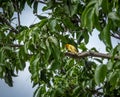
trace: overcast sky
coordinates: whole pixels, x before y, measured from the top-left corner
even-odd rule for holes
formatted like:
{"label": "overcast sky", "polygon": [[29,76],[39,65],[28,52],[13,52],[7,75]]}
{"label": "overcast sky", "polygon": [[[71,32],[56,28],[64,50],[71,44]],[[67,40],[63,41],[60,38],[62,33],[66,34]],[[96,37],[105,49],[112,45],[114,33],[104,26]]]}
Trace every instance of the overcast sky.
{"label": "overcast sky", "polygon": [[[18,77],[17,77],[13,79],[14,81],[14,87],[10,87],[6,84],[5,84],[4,80],[0,80],[0,97],[32,97],[33,95],[33,91],[36,90],[32,88],[32,86],[30,78],[30,74],[28,70],[28,68],[29,64],[28,63],[24,71],[19,72],[19,73]],[[32,10],[28,7],[27,6],[23,12],[22,11],[21,20],[21,24],[28,26],[31,24],[36,23],[34,22],[38,22],[38,21],[34,16],[32,13]],[[89,49],[93,47],[96,47],[98,51],[103,52],[105,52],[105,48],[104,44],[100,41],[99,42],[98,33],[96,30],[94,30],[93,35],[94,36],[90,37],[90,40],[88,45],[87,46]],[[114,46],[118,43],[118,40],[115,40],[113,37],[112,41]],[[41,11],[41,7],[39,7],[39,13],[43,13]]]}

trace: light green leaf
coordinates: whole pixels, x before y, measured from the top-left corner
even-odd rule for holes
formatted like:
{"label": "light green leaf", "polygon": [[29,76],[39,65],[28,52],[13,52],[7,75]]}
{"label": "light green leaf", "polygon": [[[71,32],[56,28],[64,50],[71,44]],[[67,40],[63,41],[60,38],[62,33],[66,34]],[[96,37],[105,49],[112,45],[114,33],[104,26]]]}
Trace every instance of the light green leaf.
{"label": "light green leaf", "polygon": [[107,64],[107,68],[108,70],[112,70],[113,66],[114,63],[110,60],[109,60]]}
{"label": "light green leaf", "polygon": [[86,9],[90,9],[89,8],[94,6],[98,1],[99,0],[91,0],[88,4],[86,8]]}
{"label": "light green leaf", "polygon": [[54,19],[49,22],[50,24],[49,23],[50,27],[50,30],[53,32],[57,31],[56,30],[57,21],[58,20]]}
{"label": "light green leaf", "polygon": [[120,16],[118,16],[116,12],[111,12],[108,14],[108,18],[113,19],[111,20],[116,20],[120,21]]}
{"label": "light green leaf", "polygon": [[107,73],[107,69],[106,65],[101,65],[97,66],[97,67],[95,71],[95,76],[94,74],[96,84],[98,84],[98,85],[103,82]]}
{"label": "light green leaf", "polygon": [[58,42],[56,38],[54,36],[50,36],[49,35],[48,40],[52,43],[57,47],[58,46]]}
{"label": "light green leaf", "polygon": [[51,49],[50,45],[48,41],[48,38],[45,43],[46,43],[47,51],[47,59],[45,60],[48,60],[51,54]]}
{"label": "light green leaf", "polygon": [[24,46],[24,50],[26,54],[28,53],[28,49],[29,41],[25,43]]}
{"label": "light green leaf", "polygon": [[38,15],[36,15],[40,20],[48,18],[46,16]]}

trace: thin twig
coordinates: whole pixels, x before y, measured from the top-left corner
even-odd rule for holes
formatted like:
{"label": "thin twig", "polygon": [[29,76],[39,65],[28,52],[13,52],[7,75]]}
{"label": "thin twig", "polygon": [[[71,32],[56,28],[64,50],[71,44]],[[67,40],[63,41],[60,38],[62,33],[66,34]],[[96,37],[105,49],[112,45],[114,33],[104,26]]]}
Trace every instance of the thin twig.
{"label": "thin twig", "polygon": [[[107,54],[95,52],[93,51],[85,51],[87,52],[83,52],[76,54],[74,54],[70,52],[66,52],[65,55],[70,57],[78,59],[90,56],[92,57],[96,57],[109,59],[113,57],[112,56]],[[114,56],[115,61],[116,60],[120,60],[120,56]]]}

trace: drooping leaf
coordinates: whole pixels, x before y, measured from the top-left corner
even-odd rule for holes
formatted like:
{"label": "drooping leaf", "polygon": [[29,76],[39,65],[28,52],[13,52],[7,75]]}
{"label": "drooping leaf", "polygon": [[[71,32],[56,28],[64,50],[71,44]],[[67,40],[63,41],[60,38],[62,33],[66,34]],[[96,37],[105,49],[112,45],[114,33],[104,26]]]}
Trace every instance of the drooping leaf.
{"label": "drooping leaf", "polygon": [[47,59],[45,60],[48,60],[51,54],[51,47],[49,42],[47,38],[46,42],[47,52]]}
{"label": "drooping leaf", "polygon": [[58,45],[58,41],[55,37],[51,36],[50,37],[49,35],[48,40],[52,43],[57,47]]}
{"label": "drooping leaf", "polygon": [[112,47],[111,40],[110,29],[111,23],[108,23],[104,28],[102,32],[101,31],[100,36],[102,40],[105,44],[107,48],[107,50],[111,49]]}
{"label": "drooping leaf", "polygon": [[38,2],[35,1],[33,5],[33,13],[36,14],[37,12],[38,6]]}
{"label": "drooping leaf", "polygon": [[50,21],[49,24],[51,31],[54,32],[56,31],[57,20],[55,19],[54,19]]}
{"label": "drooping leaf", "polygon": [[115,86],[116,88],[119,82],[118,80],[120,80],[120,75],[119,71],[116,71],[112,73],[110,77],[110,83],[114,89]]}
{"label": "drooping leaf", "polygon": [[97,66],[97,67],[95,71],[95,76],[94,74],[96,84],[98,85],[103,82],[105,78],[107,73],[107,69],[106,65],[101,65]]}
{"label": "drooping leaf", "polygon": [[40,23],[38,25],[39,28],[42,28],[48,21],[48,19],[42,19]]}
{"label": "drooping leaf", "polygon": [[108,70],[112,70],[114,64],[110,59],[107,64],[107,68]]}

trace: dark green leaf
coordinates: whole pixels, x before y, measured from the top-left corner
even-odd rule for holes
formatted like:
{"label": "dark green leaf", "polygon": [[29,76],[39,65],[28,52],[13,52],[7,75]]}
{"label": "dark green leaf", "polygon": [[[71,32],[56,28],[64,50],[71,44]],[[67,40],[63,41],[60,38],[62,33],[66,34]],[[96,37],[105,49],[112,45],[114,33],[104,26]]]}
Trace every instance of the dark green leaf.
{"label": "dark green leaf", "polygon": [[51,54],[51,47],[49,43],[48,38],[46,41],[47,53],[47,59],[45,60],[48,60]]}
{"label": "dark green leaf", "polygon": [[86,51],[87,50],[86,45],[87,44],[81,43],[79,47],[82,51]]}
{"label": "dark green leaf", "polygon": [[82,33],[84,37],[84,40],[86,44],[89,42],[89,33],[86,31],[82,32]]}
{"label": "dark green leaf", "polygon": [[107,73],[107,69],[106,65],[101,65],[97,66],[97,67],[95,71],[95,76],[94,74],[96,84],[98,84],[98,85],[103,82],[105,78]]}
{"label": "dark green leaf", "polygon": [[39,28],[42,28],[48,21],[48,19],[42,19],[40,23],[38,25]]}
{"label": "dark green leaf", "polygon": [[47,17],[46,16],[36,15],[40,20],[42,19],[46,19]]}
{"label": "dark green leaf", "polygon": [[65,26],[70,29],[74,29],[75,27],[71,21],[70,18],[67,17],[62,20]]}
{"label": "dark green leaf", "polygon": [[105,44],[108,49],[108,50],[112,48],[111,40],[110,29],[111,23],[110,23],[106,25],[103,30],[100,34],[101,34],[101,38]]}
{"label": "dark green leaf", "polygon": [[118,83],[118,80],[120,80],[120,75],[119,71],[116,71],[112,73],[110,77],[110,84],[114,87],[116,87]]}
{"label": "dark green leaf", "polygon": [[109,1],[107,0],[103,1],[105,0],[102,0],[102,6],[103,12],[108,13],[109,12],[111,8],[109,6]]}
{"label": "dark green leaf", "polygon": [[33,5],[33,12],[34,14],[37,13],[38,4],[39,3],[35,1]]}
{"label": "dark green leaf", "polygon": [[21,0],[20,3],[20,11],[22,11],[25,7],[26,0],[25,2],[25,0]]}

